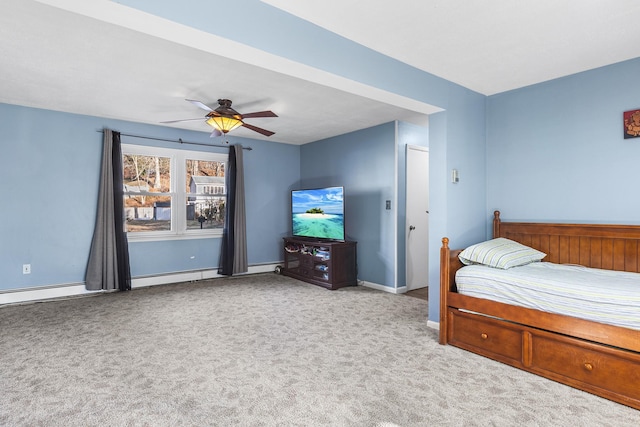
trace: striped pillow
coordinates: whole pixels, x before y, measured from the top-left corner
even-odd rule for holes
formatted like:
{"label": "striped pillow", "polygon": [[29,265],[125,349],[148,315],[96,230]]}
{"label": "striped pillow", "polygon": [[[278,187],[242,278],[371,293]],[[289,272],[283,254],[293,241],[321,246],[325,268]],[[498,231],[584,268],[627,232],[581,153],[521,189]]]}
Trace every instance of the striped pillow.
{"label": "striped pillow", "polygon": [[469,247],[465,249],[459,254],[459,259],[464,265],[481,264],[496,268],[505,269],[528,264],[532,262],[541,261],[547,254],[506,238],[497,238],[492,240],[486,241]]}

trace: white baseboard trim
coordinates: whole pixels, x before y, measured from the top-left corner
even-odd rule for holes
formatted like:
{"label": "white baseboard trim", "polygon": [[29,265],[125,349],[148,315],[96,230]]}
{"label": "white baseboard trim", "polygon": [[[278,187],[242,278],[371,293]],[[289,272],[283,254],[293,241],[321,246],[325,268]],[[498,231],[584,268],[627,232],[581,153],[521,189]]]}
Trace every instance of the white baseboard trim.
{"label": "white baseboard trim", "polygon": [[[86,290],[84,283],[74,283],[32,288],[24,288],[0,292],[0,305],[16,304],[71,297],[97,295],[105,291],[92,291]],[[206,279],[226,277],[217,273],[217,269],[173,273],[161,275],[132,278],[131,289],[174,283],[203,280]],[[253,274],[273,272],[278,264],[262,264],[249,267],[248,272],[242,274]]]}
{"label": "white baseboard trim", "polygon": [[368,287],[374,289],[391,293],[396,294],[401,294],[406,292],[406,286],[405,286],[398,288],[394,288],[382,285],[375,283],[364,281],[359,280],[357,284],[363,286]]}
{"label": "white baseboard trim", "polygon": [[76,284],[69,284],[55,285],[44,287],[18,289],[6,292],[0,293],[0,305],[14,304],[61,298],[65,298],[77,296],[95,294],[102,291],[90,291],[86,290],[84,283],[78,283]]}
{"label": "white baseboard trim", "polygon": [[427,323],[427,327],[434,329],[439,330],[440,328],[439,322],[435,322],[435,321],[428,320]]}
{"label": "white baseboard trim", "polygon": [[[137,288],[173,283],[193,281],[203,280],[207,279],[227,277],[227,276],[218,274],[216,269],[209,269],[207,270],[191,271],[161,275],[142,277],[132,279],[132,289]],[[278,264],[263,264],[261,265],[249,266],[247,273],[242,273],[237,275],[255,274],[270,272],[274,272],[275,268]]]}

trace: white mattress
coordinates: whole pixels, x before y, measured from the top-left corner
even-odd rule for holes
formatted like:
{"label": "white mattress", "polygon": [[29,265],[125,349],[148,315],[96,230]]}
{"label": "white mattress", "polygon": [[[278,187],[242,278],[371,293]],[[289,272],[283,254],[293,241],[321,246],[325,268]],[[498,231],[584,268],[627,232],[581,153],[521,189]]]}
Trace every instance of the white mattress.
{"label": "white mattress", "polygon": [[640,330],[640,273],[632,273],[542,262],[535,262],[530,264],[505,270],[479,265],[464,266],[456,274],[457,291],[462,294],[569,316]]}

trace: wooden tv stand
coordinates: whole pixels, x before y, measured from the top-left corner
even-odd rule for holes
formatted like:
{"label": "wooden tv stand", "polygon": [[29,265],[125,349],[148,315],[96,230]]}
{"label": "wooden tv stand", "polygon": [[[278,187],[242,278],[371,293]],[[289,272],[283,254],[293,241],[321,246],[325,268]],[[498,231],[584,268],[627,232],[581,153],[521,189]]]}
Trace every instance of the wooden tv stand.
{"label": "wooden tv stand", "polygon": [[284,241],[284,266],[282,274],[333,290],[348,286],[357,286],[356,242],[352,241],[339,242],[323,241],[302,238],[286,237]]}

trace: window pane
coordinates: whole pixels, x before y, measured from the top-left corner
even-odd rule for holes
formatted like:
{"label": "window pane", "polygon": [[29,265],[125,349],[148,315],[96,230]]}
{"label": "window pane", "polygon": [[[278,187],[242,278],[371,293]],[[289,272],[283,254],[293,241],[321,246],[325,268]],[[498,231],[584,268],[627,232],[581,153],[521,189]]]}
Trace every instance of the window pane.
{"label": "window pane", "polygon": [[123,159],[124,200],[126,223],[126,232],[171,231],[171,196],[166,194],[170,191],[170,158],[157,156],[124,154]]}
{"label": "window pane", "polygon": [[187,211],[187,229],[216,229],[223,228],[226,197],[218,197],[199,194],[190,194],[187,198],[187,203],[186,207]]}
{"label": "window pane", "polygon": [[224,216],[224,208],[226,199],[224,171],[224,162],[189,159],[186,162],[187,204],[187,229],[191,230],[196,229],[219,229],[223,228]]}
{"label": "window pane", "polygon": [[124,195],[124,200],[126,224],[126,232],[171,231],[171,196],[163,195],[156,196],[142,195],[130,194]]}
{"label": "window pane", "polygon": [[186,192],[200,194],[218,194],[222,195],[226,194],[224,190],[225,181],[224,180],[224,162],[196,160],[188,159],[186,162]]}
{"label": "window pane", "polygon": [[170,158],[154,156],[123,154],[123,178],[125,187],[124,192],[156,192],[167,193],[171,191],[170,186]]}

